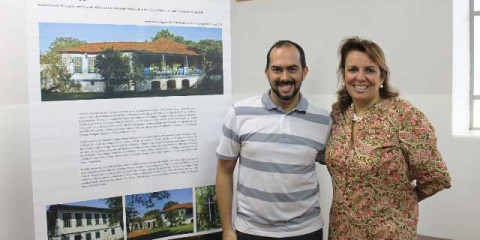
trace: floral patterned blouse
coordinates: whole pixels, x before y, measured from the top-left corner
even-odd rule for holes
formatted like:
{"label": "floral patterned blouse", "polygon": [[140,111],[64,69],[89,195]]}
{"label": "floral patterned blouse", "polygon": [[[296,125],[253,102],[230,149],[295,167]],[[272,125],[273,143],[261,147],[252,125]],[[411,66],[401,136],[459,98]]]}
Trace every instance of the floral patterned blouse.
{"label": "floral patterned blouse", "polygon": [[[351,144],[353,106],[341,113],[337,104],[334,104],[331,115],[333,123],[330,138],[326,146],[326,163],[332,178],[333,192],[333,199],[330,216],[329,239],[417,239],[416,234],[418,215],[418,193],[430,196],[445,188],[450,188],[450,177],[445,164],[436,146],[436,138],[433,128],[423,113],[406,101],[396,98],[384,100],[371,107],[363,118],[358,124],[358,131]],[[416,187],[411,183],[416,180]]]}

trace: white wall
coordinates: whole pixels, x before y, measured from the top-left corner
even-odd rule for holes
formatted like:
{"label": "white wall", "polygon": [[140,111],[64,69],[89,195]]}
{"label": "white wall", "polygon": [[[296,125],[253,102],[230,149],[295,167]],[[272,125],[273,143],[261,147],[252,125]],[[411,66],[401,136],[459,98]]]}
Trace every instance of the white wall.
{"label": "white wall", "polygon": [[[448,166],[453,180],[452,188],[420,203],[420,211],[419,234],[464,240],[477,239],[480,234],[480,208],[477,204],[480,200],[480,160],[480,138],[472,138],[452,137],[452,130],[452,1],[442,0],[305,0],[256,0],[243,2],[232,2],[232,66],[234,99],[238,100],[244,97],[263,93],[269,87],[263,73],[266,59],[265,55],[271,44],[280,39],[290,39],[298,42],[304,47],[310,71],[301,91],[319,106],[329,108],[335,98],[334,93],[337,85],[336,68],[338,63],[337,48],[340,41],[345,37],[355,35],[373,40],[379,44],[385,52],[392,74],[392,84],[400,90],[402,97],[409,100],[426,114],[436,128],[439,147]],[[319,167],[320,180],[322,185],[322,204],[325,220],[328,215],[329,204],[332,197],[330,179],[325,167]]]}
{"label": "white wall", "polygon": [[[234,100],[262,93],[269,87],[263,73],[268,48],[278,39],[291,39],[301,44],[305,49],[310,72],[303,86],[303,93],[318,105],[328,108],[334,99],[336,84],[337,47],[340,40],[347,36],[356,35],[374,40],[384,49],[392,72],[392,83],[400,90],[402,95],[424,111],[436,128],[441,151],[450,170],[454,187],[420,203],[419,233],[432,236],[471,240],[480,235],[480,208],[476,205],[480,200],[480,178],[476,173],[480,172],[480,139],[453,137],[451,133],[452,81],[452,1],[444,0],[260,0],[241,2],[232,1],[232,70]],[[3,239],[33,239],[33,224],[31,182],[30,172],[26,66],[26,57],[25,0],[17,1],[4,1],[0,10],[0,24],[2,31],[0,49],[2,78],[0,88],[0,217],[0,230]],[[326,220],[331,194],[330,180],[324,167],[320,167],[323,199],[322,204]]]}

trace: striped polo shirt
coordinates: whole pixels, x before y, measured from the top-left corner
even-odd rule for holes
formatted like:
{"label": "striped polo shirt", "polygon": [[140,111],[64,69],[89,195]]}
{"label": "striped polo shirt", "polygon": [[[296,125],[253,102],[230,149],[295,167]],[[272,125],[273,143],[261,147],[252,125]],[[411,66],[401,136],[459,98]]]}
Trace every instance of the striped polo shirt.
{"label": "striped polo shirt", "polygon": [[236,202],[236,216],[234,220],[234,225],[237,230],[248,234],[271,237],[285,237],[296,236],[311,233],[323,227],[323,221],[320,215],[319,192],[319,186],[315,170],[315,159],[319,151],[323,151],[329,132],[331,123],[328,111],[313,107],[301,94],[299,104],[291,111],[286,113],[272,102],[268,92],[260,96],[249,98],[234,104],[229,110],[226,116],[223,128],[223,132],[217,150],[217,157],[226,160],[239,160]]}

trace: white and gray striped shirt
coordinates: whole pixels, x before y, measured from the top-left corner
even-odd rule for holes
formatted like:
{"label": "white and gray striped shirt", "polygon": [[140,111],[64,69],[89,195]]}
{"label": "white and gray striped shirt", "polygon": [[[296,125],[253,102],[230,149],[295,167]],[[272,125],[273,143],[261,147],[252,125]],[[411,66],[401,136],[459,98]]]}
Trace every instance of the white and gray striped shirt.
{"label": "white and gray striped shirt", "polygon": [[286,113],[272,102],[268,92],[261,96],[257,96],[238,102],[228,111],[223,128],[223,134],[217,149],[217,158],[229,160],[239,160],[239,173],[237,187],[235,229],[248,234],[271,237],[287,237],[307,234],[323,227],[323,221],[320,215],[319,192],[319,186],[315,170],[315,159],[319,151],[323,151],[330,129],[331,122],[328,111],[315,108],[301,95],[299,103],[294,110]]}

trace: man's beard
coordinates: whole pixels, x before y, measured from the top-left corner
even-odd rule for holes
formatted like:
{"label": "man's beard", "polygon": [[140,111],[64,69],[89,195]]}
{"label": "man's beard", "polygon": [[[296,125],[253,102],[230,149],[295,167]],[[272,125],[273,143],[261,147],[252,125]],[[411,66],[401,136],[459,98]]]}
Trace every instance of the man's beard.
{"label": "man's beard", "polygon": [[[285,101],[290,101],[294,99],[296,97],[300,90],[300,88],[296,88],[296,86],[295,81],[291,80],[284,81],[278,80],[276,80],[274,86],[271,86],[271,89],[280,100]],[[282,95],[278,89],[278,87],[282,86],[285,85],[289,85],[293,86],[294,89],[291,95]]]}

